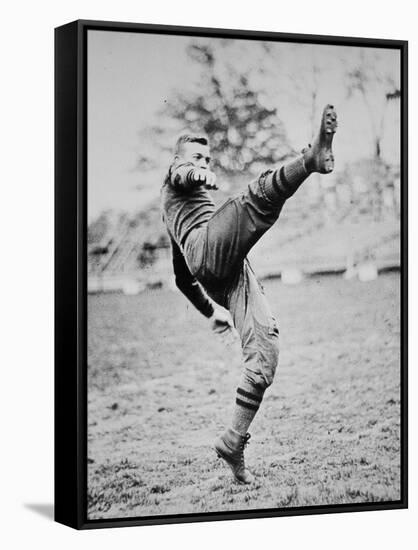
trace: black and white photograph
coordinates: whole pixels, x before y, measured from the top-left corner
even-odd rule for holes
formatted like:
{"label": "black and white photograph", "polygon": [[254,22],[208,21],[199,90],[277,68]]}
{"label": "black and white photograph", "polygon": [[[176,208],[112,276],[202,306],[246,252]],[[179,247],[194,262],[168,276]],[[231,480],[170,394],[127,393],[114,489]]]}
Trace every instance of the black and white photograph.
{"label": "black and white photograph", "polygon": [[86,74],[87,104],[87,457],[87,520],[109,520],[240,512],[308,509],[402,502],[402,239],[402,60],[399,46],[342,44],[317,40],[222,36],[92,28],[87,31]]}

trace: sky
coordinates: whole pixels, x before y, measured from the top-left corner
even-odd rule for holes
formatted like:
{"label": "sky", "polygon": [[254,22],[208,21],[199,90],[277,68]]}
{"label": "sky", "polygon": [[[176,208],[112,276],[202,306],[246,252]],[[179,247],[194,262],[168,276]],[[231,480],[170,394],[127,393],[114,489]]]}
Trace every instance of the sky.
{"label": "sky", "polygon": [[[152,124],[157,113],[174,90],[188,91],[199,78],[198,67],[187,57],[186,48],[191,39],[187,37],[108,31],[90,31],[88,35],[88,214],[89,222],[106,209],[134,211],[144,208],[157,197],[166,168],[164,163],[151,172],[141,173],[135,169],[137,155],[147,144],[140,132]],[[312,67],[319,63],[321,69],[316,78],[318,106],[330,102],[336,105],[339,115],[340,126],[335,141],[335,155],[341,166],[371,153],[371,135],[370,116],[360,96],[348,99],[346,85],[342,77],[346,63],[358,53],[359,48],[325,45],[273,43],[270,56],[259,58],[253,41],[234,40],[232,46],[224,50],[233,64],[244,69],[264,62],[270,70],[269,77],[261,77],[255,83],[261,90],[264,86],[270,102],[277,107],[293,145],[300,149],[313,137],[309,115],[310,105],[310,86],[313,76]],[[386,158],[393,163],[399,162],[399,104],[394,104],[385,120],[386,129],[383,147]],[[399,52],[391,50],[383,50],[383,63],[395,76],[399,76]],[[221,40],[215,38],[207,39],[195,39],[204,42]],[[302,98],[306,86],[306,101]]]}
{"label": "sky", "polygon": [[[180,37],[176,38],[141,34],[98,31],[89,31],[88,36],[88,162],[89,220],[103,209],[112,208],[134,209],[136,202],[140,208],[141,203],[148,200],[148,196],[138,196],[135,188],[140,179],[138,172],[133,171],[140,146],[139,131],[151,123],[155,112],[164,105],[164,101],[172,88],[181,86],[189,73],[185,50],[187,39]],[[151,189],[150,196],[155,196],[155,192]],[[181,71],[177,70],[178,65],[182,67]]]}

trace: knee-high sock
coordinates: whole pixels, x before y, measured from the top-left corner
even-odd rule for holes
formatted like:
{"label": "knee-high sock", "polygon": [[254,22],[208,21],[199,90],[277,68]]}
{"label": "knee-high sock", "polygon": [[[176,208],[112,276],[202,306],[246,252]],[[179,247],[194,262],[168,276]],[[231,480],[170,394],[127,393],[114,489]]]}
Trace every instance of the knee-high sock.
{"label": "knee-high sock", "polygon": [[310,174],[311,172],[305,165],[305,160],[303,154],[283,166],[279,169],[272,172],[265,180],[264,187],[264,191],[268,198],[274,203],[281,199],[291,197]]}
{"label": "knee-high sock", "polygon": [[231,425],[232,429],[244,437],[259,408],[264,394],[264,389],[261,389],[250,382],[245,375],[243,375],[237,389],[235,405]]}

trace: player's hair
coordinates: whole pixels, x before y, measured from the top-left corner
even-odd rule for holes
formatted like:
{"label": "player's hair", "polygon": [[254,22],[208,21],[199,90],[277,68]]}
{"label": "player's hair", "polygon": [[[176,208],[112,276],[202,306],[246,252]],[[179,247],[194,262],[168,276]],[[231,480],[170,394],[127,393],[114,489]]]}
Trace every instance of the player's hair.
{"label": "player's hair", "polygon": [[181,135],[180,135],[176,142],[174,150],[174,155],[180,155],[182,147],[185,143],[198,143],[204,145],[209,145],[209,140],[205,135],[199,134],[186,133]]}

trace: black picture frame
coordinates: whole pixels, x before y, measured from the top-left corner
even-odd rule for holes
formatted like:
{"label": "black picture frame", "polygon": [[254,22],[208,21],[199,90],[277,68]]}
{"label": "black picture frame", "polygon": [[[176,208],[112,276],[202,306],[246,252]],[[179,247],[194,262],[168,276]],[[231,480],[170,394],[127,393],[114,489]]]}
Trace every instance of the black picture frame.
{"label": "black picture frame", "polygon": [[[126,23],[80,20],[58,27],[55,31],[55,520],[77,529],[83,529],[269,517],[408,508],[408,373],[407,364],[408,322],[408,237],[407,233],[408,217],[407,177],[408,173],[408,42],[398,40],[308,35]],[[117,31],[171,35],[229,38],[337,45],[351,45],[398,49],[401,55],[401,179],[402,183],[401,200],[401,497],[399,501],[277,509],[127,518],[121,519],[87,520],[87,328],[86,324],[87,314],[87,103],[87,34],[89,30]]]}

